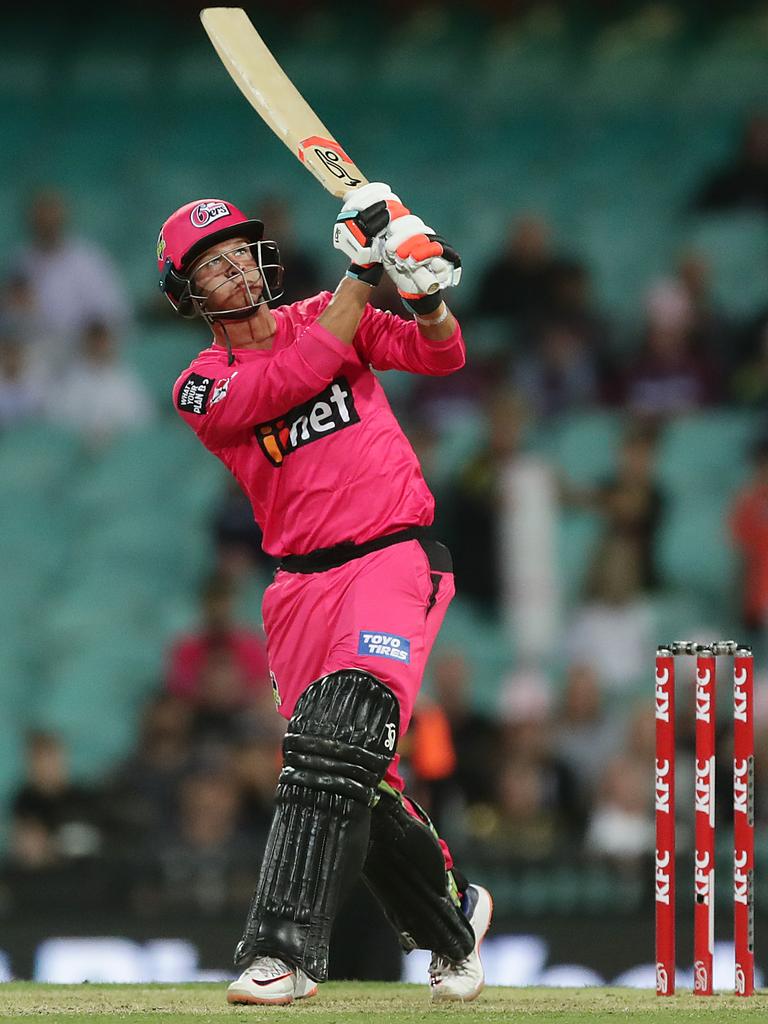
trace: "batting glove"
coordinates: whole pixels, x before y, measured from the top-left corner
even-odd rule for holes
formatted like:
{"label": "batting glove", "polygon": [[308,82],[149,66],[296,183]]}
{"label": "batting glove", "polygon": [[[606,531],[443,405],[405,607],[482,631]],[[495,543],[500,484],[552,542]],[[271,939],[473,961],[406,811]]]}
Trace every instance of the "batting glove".
{"label": "batting glove", "polygon": [[384,272],[384,268],[382,263],[378,262],[365,265],[351,263],[346,272],[345,276],[361,282],[368,285],[372,288],[379,284]]}
{"label": "batting glove", "polygon": [[385,248],[384,266],[388,275],[395,284],[405,307],[416,314],[427,314],[437,309],[442,301],[442,289],[458,285],[461,277],[461,260],[457,251],[438,235],[428,232],[408,237],[397,246],[388,238]]}
{"label": "batting glove", "polygon": [[394,223],[407,222],[407,226],[400,229],[398,238],[429,230],[421,219],[412,215],[385,183],[369,183],[347,193],[343,207],[336,220],[333,235],[333,246],[346,254],[354,264],[363,265],[382,261],[385,240]]}

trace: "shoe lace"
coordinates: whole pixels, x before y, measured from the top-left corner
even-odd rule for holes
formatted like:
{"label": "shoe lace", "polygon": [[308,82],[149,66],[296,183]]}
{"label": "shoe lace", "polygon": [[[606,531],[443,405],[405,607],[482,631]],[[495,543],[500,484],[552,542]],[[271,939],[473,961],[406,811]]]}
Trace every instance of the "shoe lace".
{"label": "shoe lace", "polygon": [[453,961],[446,957],[433,952],[429,967],[429,975],[431,979],[437,981],[442,979],[443,975],[451,973],[459,975],[463,975],[467,973],[468,965],[468,958],[458,961]]}
{"label": "shoe lace", "polygon": [[285,962],[278,958],[266,955],[259,957],[257,962],[252,965],[252,969],[267,976],[276,976],[284,973],[289,969]]}

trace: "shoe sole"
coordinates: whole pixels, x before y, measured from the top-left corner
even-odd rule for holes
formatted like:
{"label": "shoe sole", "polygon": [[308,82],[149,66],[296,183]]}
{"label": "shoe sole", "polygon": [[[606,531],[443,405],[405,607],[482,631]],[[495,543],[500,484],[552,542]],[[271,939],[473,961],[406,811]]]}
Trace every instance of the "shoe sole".
{"label": "shoe sole", "polygon": [[286,1005],[291,1004],[294,1000],[293,995],[287,995],[283,997],[274,999],[258,998],[228,993],[227,996],[227,1003],[235,1005]]}
{"label": "shoe sole", "polygon": [[[459,1002],[464,1003],[474,1001],[481,993],[486,985],[484,977],[480,984],[472,994],[462,997],[447,994],[441,995],[433,992],[431,999],[432,1003],[447,1002]],[[482,933],[477,939],[475,950],[479,954],[480,948],[485,937],[490,927],[493,915],[494,907],[493,898],[488,890],[481,887],[488,897],[489,903],[489,908],[488,919],[485,928]]]}
{"label": "shoe sole", "polygon": [[307,992],[301,996],[287,995],[283,997],[270,999],[251,996],[230,992],[227,993],[227,1003],[237,1005],[288,1005],[298,1000],[313,997],[317,994],[318,988],[316,984]]}
{"label": "shoe sole", "polygon": [[300,999],[311,999],[312,996],[317,994],[317,986],[315,985],[302,995],[286,995],[279,999],[260,999],[256,996],[250,995],[238,995],[237,992],[226,992],[226,1001],[234,1006],[249,1007],[286,1007]]}

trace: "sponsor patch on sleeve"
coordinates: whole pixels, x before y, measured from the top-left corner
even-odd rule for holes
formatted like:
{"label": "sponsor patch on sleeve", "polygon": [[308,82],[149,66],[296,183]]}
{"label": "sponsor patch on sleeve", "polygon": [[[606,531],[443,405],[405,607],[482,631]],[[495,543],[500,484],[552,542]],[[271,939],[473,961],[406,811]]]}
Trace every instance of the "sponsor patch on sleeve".
{"label": "sponsor patch on sleeve", "polygon": [[207,410],[208,400],[216,379],[209,377],[205,377],[195,373],[191,373],[184,382],[178,394],[177,403],[179,410],[198,415],[203,415]]}
{"label": "sponsor patch on sleeve", "polygon": [[230,377],[219,380],[216,384],[213,390],[209,405],[212,406],[223,400],[227,395],[230,383],[230,381],[236,377],[238,371],[234,371]]}
{"label": "sponsor patch on sleeve", "polygon": [[370,656],[378,656],[392,659],[410,665],[410,640],[400,636],[379,632],[362,630],[359,634],[358,654]]}

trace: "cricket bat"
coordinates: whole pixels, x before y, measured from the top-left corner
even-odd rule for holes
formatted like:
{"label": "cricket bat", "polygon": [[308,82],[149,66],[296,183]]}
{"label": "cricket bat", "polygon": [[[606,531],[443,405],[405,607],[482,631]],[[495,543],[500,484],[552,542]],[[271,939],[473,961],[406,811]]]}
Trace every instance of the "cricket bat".
{"label": "cricket bat", "polygon": [[245,11],[240,8],[208,8],[200,12],[201,21],[221,60],[241,92],[272,130],[330,193],[341,198],[351,189],[368,181],[310,107],[279,65],[257,32]]}

